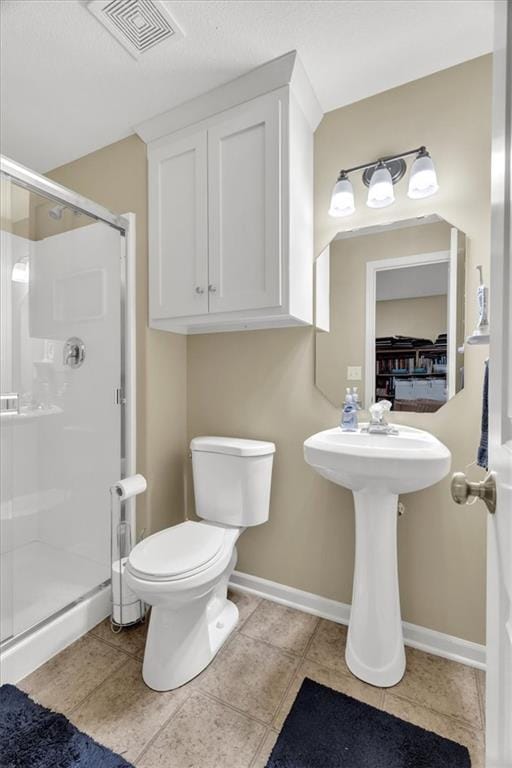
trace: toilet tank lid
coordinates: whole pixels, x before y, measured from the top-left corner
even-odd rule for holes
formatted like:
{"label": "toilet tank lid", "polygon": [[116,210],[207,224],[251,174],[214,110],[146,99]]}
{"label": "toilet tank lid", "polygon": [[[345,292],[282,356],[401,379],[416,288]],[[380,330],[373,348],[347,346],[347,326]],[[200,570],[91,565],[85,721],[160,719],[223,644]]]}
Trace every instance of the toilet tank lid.
{"label": "toilet tank lid", "polygon": [[190,445],[191,451],[200,451],[227,454],[244,457],[266,455],[275,453],[275,444],[271,442],[248,439],[230,437],[208,436],[200,436],[192,439]]}

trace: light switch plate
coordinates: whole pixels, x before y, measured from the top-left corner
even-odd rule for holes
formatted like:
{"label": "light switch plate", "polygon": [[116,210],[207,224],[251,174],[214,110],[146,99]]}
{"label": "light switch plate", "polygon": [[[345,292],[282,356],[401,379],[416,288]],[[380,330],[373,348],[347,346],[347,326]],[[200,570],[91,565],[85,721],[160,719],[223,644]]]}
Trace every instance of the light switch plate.
{"label": "light switch plate", "polygon": [[362,366],[347,366],[347,380],[352,381],[361,381],[362,377]]}

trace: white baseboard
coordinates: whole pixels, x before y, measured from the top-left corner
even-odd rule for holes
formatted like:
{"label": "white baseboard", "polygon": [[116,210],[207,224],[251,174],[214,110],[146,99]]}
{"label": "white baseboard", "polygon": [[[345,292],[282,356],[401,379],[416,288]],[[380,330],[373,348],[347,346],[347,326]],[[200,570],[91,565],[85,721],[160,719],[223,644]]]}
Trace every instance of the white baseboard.
{"label": "white baseboard", "polygon": [[[350,605],[252,575],[234,571],[229,585],[232,590],[250,594],[342,624],[348,625],[350,616]],[[408,646],[461,663],[480,669],[485,670],[486,651],[485,646],[403,621],[404,642]]]}
{"label": "white baseboard", "polygon": [[90,597],[83,600],[48,623],[9,646],[0,655],[0,684],[8,683],[15,684],[90,630],[110,614],[111,604],[110,585],[100,590]]}

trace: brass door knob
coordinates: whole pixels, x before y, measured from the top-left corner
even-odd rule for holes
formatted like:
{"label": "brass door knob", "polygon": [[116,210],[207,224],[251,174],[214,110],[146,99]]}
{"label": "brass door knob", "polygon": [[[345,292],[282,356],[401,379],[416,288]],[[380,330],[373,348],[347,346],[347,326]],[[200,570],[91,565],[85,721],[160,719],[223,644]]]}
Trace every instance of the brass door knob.
{"label": "brass door knob", "polygon": [[494,474],[490,473],[484,481],[478,482],[471,482],[467,480],[466,476],[463,472],[459,472],[452,475],[451,488],[451,494],[454,501],[459,504],[467,504],[470,497],[474,497],[482,499],[486,505],[490,513],[495,513],[496,509],[496,486]]}

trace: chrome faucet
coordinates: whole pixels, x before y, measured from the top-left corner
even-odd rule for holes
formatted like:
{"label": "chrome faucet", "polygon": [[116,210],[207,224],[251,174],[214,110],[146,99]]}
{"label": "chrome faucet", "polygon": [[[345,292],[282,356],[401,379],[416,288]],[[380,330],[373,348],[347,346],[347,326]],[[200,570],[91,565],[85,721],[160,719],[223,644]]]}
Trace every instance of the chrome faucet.
{"label": "chrome faucet", "polygon": [[369,406],[370,420],[365,431],[376,434],[398,434],[398,429],[386,421],[385,414],[389,412],[392,406],[391,402],[387,400],[381,400]]}

